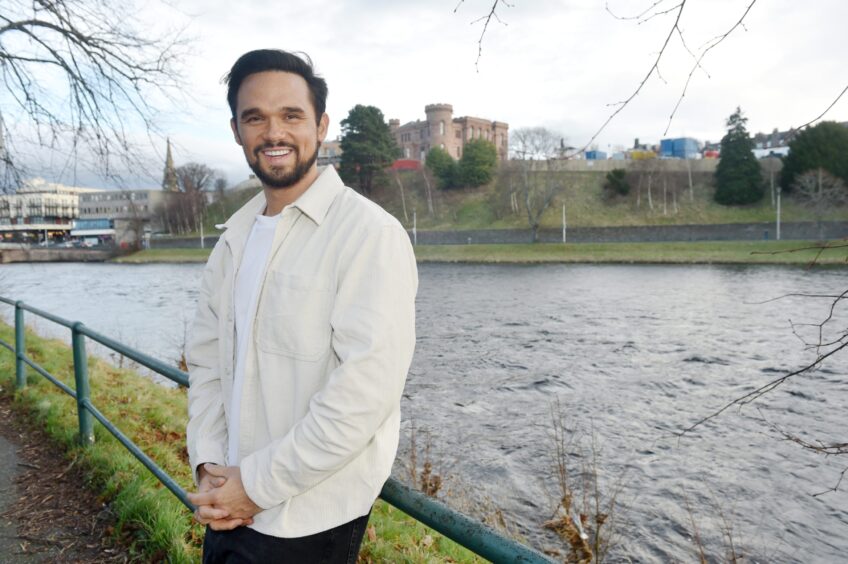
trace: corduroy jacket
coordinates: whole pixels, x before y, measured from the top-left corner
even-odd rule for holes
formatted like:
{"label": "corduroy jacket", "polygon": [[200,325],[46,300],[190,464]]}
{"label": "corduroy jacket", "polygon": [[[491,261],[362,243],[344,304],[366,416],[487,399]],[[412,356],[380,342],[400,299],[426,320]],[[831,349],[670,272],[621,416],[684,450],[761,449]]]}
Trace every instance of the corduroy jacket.
{"label": "corduroy jacket", "polygon": [[226,460],[235,353],[233,293],[235,275],[255,216],[265,209],[264,193],[258,194],[230,218],[204,269],[198,306],[187,349],[190,380],[187,437],[189,460],[194,473],[201,463],[239,465],[247,496],[264,510],[254,517],[253,529],[277,537],[300,537],[329,529],[366,514],[390,474],[397,448],[400,420],[400,400],[415,343],[414,323],[417,270],[409,237],[396,218],[343,184],[332,167],[326,167],[299,199],[284,209],[278,224],[260,288],[252,336],[246,356],[239,429],[239,461]]}

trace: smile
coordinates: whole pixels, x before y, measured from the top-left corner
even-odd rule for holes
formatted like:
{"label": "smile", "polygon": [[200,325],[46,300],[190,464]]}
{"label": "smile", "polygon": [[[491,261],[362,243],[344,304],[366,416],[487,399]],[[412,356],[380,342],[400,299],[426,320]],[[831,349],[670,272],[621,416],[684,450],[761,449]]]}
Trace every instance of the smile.
{"label": "smile", "polygon": [[288,148],[279,149],[266,150],[262,153],[268,157],[280,157],[285,156],[291,153],[292,149]]}

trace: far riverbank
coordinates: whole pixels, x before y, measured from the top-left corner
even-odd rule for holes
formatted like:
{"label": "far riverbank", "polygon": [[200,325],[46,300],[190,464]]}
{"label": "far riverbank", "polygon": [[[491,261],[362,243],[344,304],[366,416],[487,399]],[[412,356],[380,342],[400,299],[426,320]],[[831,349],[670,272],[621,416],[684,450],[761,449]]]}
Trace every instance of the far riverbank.
{"label": "far riverbank", "polygon": [[[420,245],[415,247],[416,259],[421,262],[516,264],[553,263],[614,264],[762,264],[807,265],[813,262],[820,265],[848,266],[846,247],[823,249],[821,243],[810,241],[708,241],[702,242],[648,243],[588,243],[566,244],[540,243],[534,244]],[[205,262],[212,249],[149,249],[118,258],[114,262],[134,264],[163,263],[192,263]]]}

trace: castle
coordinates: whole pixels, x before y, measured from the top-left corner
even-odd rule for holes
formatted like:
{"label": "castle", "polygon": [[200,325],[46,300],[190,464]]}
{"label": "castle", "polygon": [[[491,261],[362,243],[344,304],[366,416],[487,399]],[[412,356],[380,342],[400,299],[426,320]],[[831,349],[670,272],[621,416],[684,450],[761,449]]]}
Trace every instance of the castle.
{"label": "castle", "polygon": [[401,125],[398,119],[389,119],[389,127],[398,145],[402,151],[402,158],[423,161],[431,148],[438,147],[442,148],[455,159],[461,158],[464,145],[472,139],[486,139],[495,145],[500,160],[506,160],[508,153],[508,123],[467,116],[454,118],[452,104],[440,104],[425,105],[425,121],[418,120]]}

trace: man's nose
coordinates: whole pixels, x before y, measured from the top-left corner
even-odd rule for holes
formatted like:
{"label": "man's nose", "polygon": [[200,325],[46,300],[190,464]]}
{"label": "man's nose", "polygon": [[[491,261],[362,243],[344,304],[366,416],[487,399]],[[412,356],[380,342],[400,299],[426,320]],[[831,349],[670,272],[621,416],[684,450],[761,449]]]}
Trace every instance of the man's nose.
{"label": "man's nose", "polygon": [[288,128],[284,120],[273,116],[268,122],[268,126],[265,132],[265,136],[268,141],[288,141],[290,133]]}

